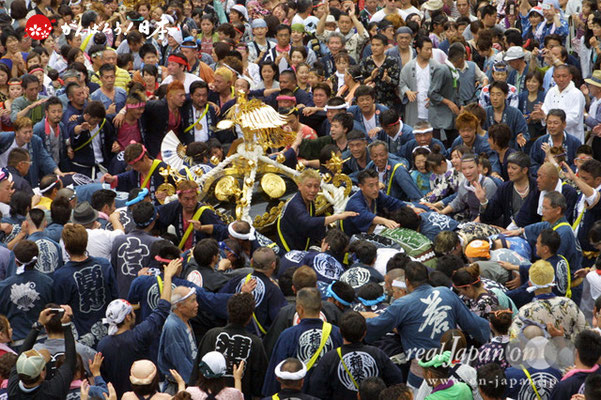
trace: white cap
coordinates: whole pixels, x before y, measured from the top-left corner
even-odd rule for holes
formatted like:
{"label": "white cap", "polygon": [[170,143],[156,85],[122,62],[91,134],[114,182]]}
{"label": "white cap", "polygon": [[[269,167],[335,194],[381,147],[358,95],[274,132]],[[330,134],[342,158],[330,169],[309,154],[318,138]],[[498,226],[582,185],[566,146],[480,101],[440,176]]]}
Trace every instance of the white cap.
{"label": "white cap", "polygon": [[245,21],[248,21],[249,19],[248,12],[245,6],[238,4],[237,4],[233,6],[232,5],[231,10],[234,10],[238,12],[244,16]]}
{"label": "white cap", "polygon": [[209,379],[214,378],[220,377],[224,375],[226,371],[226,362],[225,358],[222,353],[216,351],[212,351],[204,355],[199,365],[199,371],[204,377]]}
{"label": "white cap", "polygon": [[525,53],[521,46],[510,46],[512,47],[508,48],[506,52],[504,57],[504,61],[510,61],[518,59],[523,58],[525,57]]}

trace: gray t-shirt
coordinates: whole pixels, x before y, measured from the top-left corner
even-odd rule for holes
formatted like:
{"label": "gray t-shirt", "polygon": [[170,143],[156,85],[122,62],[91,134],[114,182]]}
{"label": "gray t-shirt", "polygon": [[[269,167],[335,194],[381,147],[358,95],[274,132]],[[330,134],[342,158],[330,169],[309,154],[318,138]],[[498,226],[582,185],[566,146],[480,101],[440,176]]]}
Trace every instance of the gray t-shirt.
{"label": "gray t-shirt", "polygon": [[512,202],[512,216],[515,217],[521,208],[524,203],[525,199],[521,197],[518,193],[514,188],[512,193],[513,197]]}
{"label": "gray t-shirt", "polygon": [[[37,343],[34,345],[34,349],[37,350],[45,349],[49,351],[53,359],[52,361],[55,361],[55,357],[62,355],[65,351],[65,343],[64,339],[48,339],[42,343]],[[88,361],[93,361],[94,357],[97,352],[93,349],[87,346],[80,343],[76,342],[76,352],[81,356],[83,363],[86,372],[90,373]]]}
{"label": "gray t-shirt", "polygon": [[493,280],[503,285],[509,280],[511,276],[510,272],[501,266],[498,261],[477,261],[480,271],[480,275],[481,277]]}

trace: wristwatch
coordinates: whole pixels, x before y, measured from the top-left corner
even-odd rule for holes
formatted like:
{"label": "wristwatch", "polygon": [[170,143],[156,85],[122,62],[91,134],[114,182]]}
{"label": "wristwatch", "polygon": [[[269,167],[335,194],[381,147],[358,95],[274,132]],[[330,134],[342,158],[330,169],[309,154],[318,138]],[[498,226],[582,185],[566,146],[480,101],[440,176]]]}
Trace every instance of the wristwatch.
{"label": "wristwatch", "polygon": [[39,321],[35,321],[32,325],[32,329],[39,331],[41,331],[43,327],[43,326]]}

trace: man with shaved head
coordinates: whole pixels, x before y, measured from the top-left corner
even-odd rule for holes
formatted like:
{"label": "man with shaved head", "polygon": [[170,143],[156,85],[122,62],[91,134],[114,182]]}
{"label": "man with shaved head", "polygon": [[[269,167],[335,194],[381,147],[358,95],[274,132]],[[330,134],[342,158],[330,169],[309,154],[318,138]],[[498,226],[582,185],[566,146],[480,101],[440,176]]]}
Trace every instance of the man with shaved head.
{"label": "man with shaved head", "polygon": [[518,226],[523,227],[531,223],[540,221],[542,216],[542,205],[545,194],[555,191],[563,194],[566,200],[567,206],[565,211],[565,215],[569,223],[573,223],[573,212],[578,196],[577,191],[570,185],[566,184],[560,179],[558,169],[554,165],[549,162],[544,162],[537,171],[536,184],[536,189],[526,197],[524,204],[516,216],[515,220]]}
{"label": "man with shaved head", "polygon": [[281,400],[289,399],[310,400],[317,400],[317,398],[307,394],[302,393],[302,389],[307,371],[306,367],[299,359],[290,357],[284,360],[276,366],[275,371],[276,380],[280,383],[281,389],[276,395]]}
{"label": "man with shaved head", "polygon": [[[525,372],[526,370],[531,378],[536,379],[539,394],[549,399],[552,390],[562,378],[562,372],[555,367],[541,368],[546,364],[543,362],[536,362],[544,360],[544,351],[530,351],[528,354],[524,353],[524,357],[527,361],[528,368],[524,369],[518,366],[511,366],[505,370],[506,378],[508,385],[506,394],[514,398],[518,398],[521,393],[531,398],[536,398],[537,394],[535,393]],[[534,325],[528,325],[522,328],[521,333],[526,341],[534,340],[533,343],[544,342],[545,331],[540,326]]]}

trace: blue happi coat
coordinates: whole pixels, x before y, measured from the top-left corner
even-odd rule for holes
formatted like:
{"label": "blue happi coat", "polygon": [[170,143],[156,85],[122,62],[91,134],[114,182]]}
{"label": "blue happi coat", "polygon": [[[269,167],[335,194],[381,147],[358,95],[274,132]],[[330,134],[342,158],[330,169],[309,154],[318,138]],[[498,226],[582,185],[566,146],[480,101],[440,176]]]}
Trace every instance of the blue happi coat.
{"label": "blue happi coat", "polygon": [[59,304],[68,304],[72,306],[73,312],[73,321],[79,337],[78,341],[92,347],[106,334],[107,328],[101,323],[105,315],[106,308],[110,302],[118,297],[117,288],[114,271],[109,261],[103,258],[89,257],[85,260],[80,262],[70,261],[54,272],[54,294],[55,302]]}
{"label": "blue happi coat", "polygon": [[129,292],[130,285],[137,276],[139,271],[144,267],[148,267],[151,259],[150,250],[153,243],[159,239],[140,229],[134,229],[131,233],[116,237],[113,243],[111,255],[111,264],[114,266],[118,289],[119,298],[126,298]]}
{"label": "blue happi coat", "polygon": [[44,308],[46,304],[52,302],[53,296],[52,286],[54,281],[47,275],[34,269],[27,270],[20,274],[12,276],[0,282],[0,313],[8,318],[11,324],[13,331],[13,340],[20,340],[25,338],[30,332],[32,323],[38,320],[39,314]]}
{"label": "blue happi coat", "polygon": [[443,333],[458,326],[462,331],[467,332],[476,340],[481,343],[486,343],[490,335],[489,322],[470,311],[456,294],[446,287],[433,287],[428,284],[423,284],[414,289],[411,293],[396,300],[379,317],[367,319],[367,333],[365,340],[369,343],[377,340],[396,327],[400,335],[402,345],[406,355],[410,359],[416,358],[418,349],[440,348],[440,339]]}
{"label": "blue happi coat", "polygon": [[[564,256],[568,262],[572,273],[580,268],[582,261],[582,251],[579,243],[573,231],[566,218],[562,217],[553,225],[545,221],[529,225],[524,228],[525,229],[524,234],[532,249],[536,249],[536,241],[540,233],[545,229],[553,229],[558,233],[561,238],[561,243],[557,253]],[[558,226],[564,223],[568,225]]]}
{"label": "blue happi coat", "polygon": [[314,217],[315,207],[313,201],[308,209],[299,191],[285,205],[280,216],[277,221],[277,226],[278,234],[276,239],[278,245],[282,251],[299,250],[308,250],[309,245],[312,243],[318,244],[325,235],[325,217]]}
{"label": "blue happi coat", "polygon": [[419,214],[420,219],[421,219],[419,232],[433,241],[437,234],[444,230],[455,231],[458,227],[460,223],[457,221],[445,215],[434,212],[426,212]]}
{"label": "blue happi coat", "polygon": [[[412,178],[407,169],[408,164],[406,160],[402,160],[398,158],[394,158],[389,155],[389,157],[382,183],[384,184],[386,188],[385,193],[388,195],[400,200],[409,201],[418,201],[422,196],[421,192]],[[366,169],[377,169],[372,160],[366,167]]]}
{"label": "blue happi coat", "polygon": [[404,206],[404,202],[401,201],[380,191],[378,197],[374,200],[370,206],[361,191],[357,191],[349,200],[344,211],[356,211],[359,215],[345,219],[341,223],[342,230],[349,236],[360,233],[364,233],[368,231],[373,222],[374,218],[378,217],[378,212],[393,211]]}
{"label": "blue happi coat", "polygon": [[53,274],[56,269],[60,268],[63,264],[63,260],[62,249],[58,243],[47,236],[45,232],[36,232],[28,236],[28,240],[35,242],[38,247],[39,252],[38,257],[38,261],[35,268],[40,271],[47,274]]}
{"label": "blue happi coat", "polygon": [[158,358],[158,365],[160,372],[174,382],[174,380],[169,371],[171,368],[177,370],[185,382],[189,383],[198,349],[194,333],[191,329],[188,329],[188,325],[172,312],[167,318],[163,327],[160,339]]}
{"label": "blue happi coat", "polygon": [[292,250],[281,257],[278,272],[278,277],[282,275],[288,268],[298,267],[307,265],[315,270],[317,277],[317,287],[320,291],[323,297],[325,297],[328,285],[335,281],[339,280],[345,269],[342,263],[332,255],[327,252],[305,251]]}
{"label": "blue happi coat", "polygon": [[[251,321],[251,326],[254,326],[253,332],[257,332],[257,335],[261,335],[261,328],[267,331],[276,317],[280,309],[287,304],[287,302],[282,292],[276,284],[271,279],[261,272],[255,270],[252,274],[252,278],[255,278],[257,285],[252,293],[255,299],[255,310],[256,320]],[[239,293],[243,284],[245,283],[247,276],[240,278],[233,278],[221,288],[220,293]]]}
{"label": "blue happi coat", "polygon": [[[282,332],[274,348],[265,377],[263,388],[263,395],[270,396],[279,391],[280,386],[273,372],[276,366],[283,360],[290,357],[294,357],[307,364],[311,358],[319,348],[322,336],[323,321],[317,318],[302,319],[298,325],[288,328]],[[325,345],[312,368],[307,373],[305,377],[305,386],[308,382],[311,375],[318,363],[320,358],[329,351],[334,349],[342,345],[342,338],[339,328],[333,325],[331,332],[326,341]]]}

